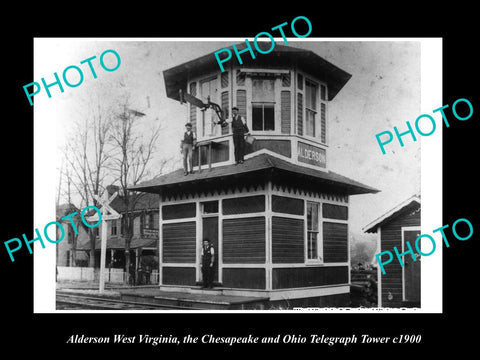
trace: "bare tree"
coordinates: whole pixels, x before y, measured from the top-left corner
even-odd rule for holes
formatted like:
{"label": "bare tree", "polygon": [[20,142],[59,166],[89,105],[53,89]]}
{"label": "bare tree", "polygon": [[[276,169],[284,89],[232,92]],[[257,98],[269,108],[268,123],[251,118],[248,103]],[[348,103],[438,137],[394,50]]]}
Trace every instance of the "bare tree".
{"label": "bare tree", "polygon": [[[129,108],[128,98],[126,99],[111,127],[110,139],[112,147],[116,150],[112,150],[111,165],[110,169],[115,176],[115,181],[119,184],[120,192],[120,198],[123,202],[124,206],[123,218],[124,224],[125,252],[125,271],[129,272],[131,263],[130,256],[131,242],[133,237],[134,221],[141,213],[137,207],[138,203],[145,193],[138,192],[129,190],[129,187],[133,186],[149,178],[151,174],[150,168],[156,145],[161,127],[152,128],[147,132],[145,126],[142,126],[143,132],[139,132],[139,126],[145,114]],[[156,172],[160,171],[167,160],[162,160],[160,167]]]}
{"label": "bare tree", "polygon": [[[81,205],[77,208],[93,205],[97,207],[98,203],[94,196],[97,194],[101,196],[105,190],[106,167],[109,156],[107,149],[107,142],[111,121],[110,112],[98,94],[94,100],[90,99],[90,105],[82,107],[82,119],[76,122],[73,129],[73,133],[68,140],[64,154],[67,163],[70,170],[67,177],[67,184],[72,185],[79,196]],[[89,267],[95,267],[95,250],[96,228],[89,228],[80,223],[88,234],[90,241],[90,246]]]}

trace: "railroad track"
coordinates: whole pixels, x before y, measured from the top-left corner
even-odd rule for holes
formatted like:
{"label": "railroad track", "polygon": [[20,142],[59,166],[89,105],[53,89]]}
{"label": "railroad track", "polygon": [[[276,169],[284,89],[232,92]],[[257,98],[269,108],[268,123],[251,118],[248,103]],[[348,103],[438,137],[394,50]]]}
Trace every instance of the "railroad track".
{"label": "railroad track", "polygon": [[171,305],[144,303],[130,301],[126,301],[118,299],[113,299],[82,295],[76,294],[56,294],[56,310],[83,310],[87,309],[106,310],[195,310],[194,308]]}

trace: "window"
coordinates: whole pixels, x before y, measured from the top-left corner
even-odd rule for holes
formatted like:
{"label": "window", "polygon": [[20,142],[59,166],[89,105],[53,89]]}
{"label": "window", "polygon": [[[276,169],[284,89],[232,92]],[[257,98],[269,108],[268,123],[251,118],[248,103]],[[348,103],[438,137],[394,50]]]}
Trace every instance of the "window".
{"label": "window", "polygon": [[274,80],[267,78],[252,78],[252,131],[275,131],[275,95]]}
{"label": "window", "polygon": [[116,220],[112,220],[111,223],[111,235],[117,235],[117,222]]}
{"label": "window", "polygon": [[269,104],[262,103],[258,104],[253,104],[252,111],[252,130],[257,131],[271,131],[275,130],[274,111],[274,104]]}
{"label": "window", "polygon": [[202,214],[217,214],[219,210],[218,205],[218,201],[209,201],[207,202],[202,202],[201,205],[202,210]]}
{"label": "window", "polygon": [[[217,115],[213,109],[208,109],[202,112],[202,119],[201,136],[209,136],[214,135],[215,130],[216,130],[214,121]],[[201,100],[207,104],[209,97],[212,102],[216,102],[217,94],[217,77],[201,82]]]}
{"label": "window", "polygon": [[151,229],[155,229],[155,219],[154,212],[150,212],[148,215],[148,228]]}
{"label": "window", "polygon": [[307,202],[307,260],[319,260],[319,203]]}
{"label": "window", "polygon": [[307,79],[305,82],[305,94],[306,100],[305,98],[306,116],[306,135],[314,137],[318,135],[320,129],[318,129],[316,117],[317,111],[317,85]]}

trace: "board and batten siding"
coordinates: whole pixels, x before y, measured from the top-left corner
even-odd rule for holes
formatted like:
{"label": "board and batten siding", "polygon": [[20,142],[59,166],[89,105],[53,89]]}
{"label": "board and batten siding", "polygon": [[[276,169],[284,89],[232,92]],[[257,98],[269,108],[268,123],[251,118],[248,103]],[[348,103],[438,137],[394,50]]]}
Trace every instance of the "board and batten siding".
{"label": "board and batten siding", "polygon": [[[407,227],[420,226],[421,224],[419,212],[413,213],[411,208],[410,208],[388,223],[381,226],[381,252],[385,251],[389,251],[393,252],[393,247],[396,246],[400,251],[402,248],[402,227]],[[398,261],[393,261],[383,266],[386,273],[382,275],[382,285],[382,307],[401,307],[403,299],[402,290],[403,292],[402,277],[402,268]],[[391,300],[387,299],[390,292],[392,298]],[[411,256],[407,254],[406,256]]]}
{"label": "board and batten siding", "polygon": [[162,267],[162,283],[166,285],[181,285],[192,286],[196,284],[195,275],[196,277],[196,269],[193,267]]}

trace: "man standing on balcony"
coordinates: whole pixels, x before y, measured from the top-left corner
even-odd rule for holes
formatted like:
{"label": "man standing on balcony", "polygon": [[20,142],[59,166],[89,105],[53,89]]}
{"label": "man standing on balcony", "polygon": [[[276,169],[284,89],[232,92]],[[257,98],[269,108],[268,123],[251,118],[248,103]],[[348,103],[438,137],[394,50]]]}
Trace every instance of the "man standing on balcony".
{"label": "man standing on balcony", "polygon": [[235,160],[236,164],[240,164],[244,162],[245,144],[245,135],[249,133],[249,130],[245,120],[242,116],[238,115],[238,108],[233,106],[232,111],[232,116],[231,120],[227,120],[228,123],[231,123],[232,127],[233,135],[234,150]]}
{"label": "man standing on balcony", "polygon": [[196,136],[192,129],[192,124],[188,122],[185,126],[186,130],[184,137],[181,142],[181,152],[183,155],[184,175],[188,175],[188,173],[193,173],[193,149],[196,143]]}

